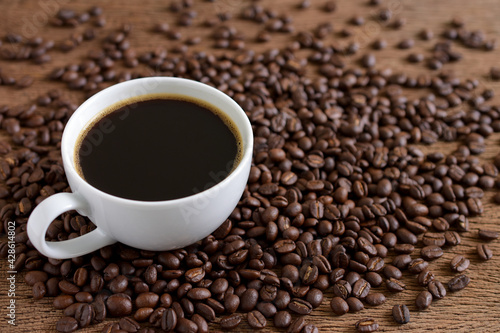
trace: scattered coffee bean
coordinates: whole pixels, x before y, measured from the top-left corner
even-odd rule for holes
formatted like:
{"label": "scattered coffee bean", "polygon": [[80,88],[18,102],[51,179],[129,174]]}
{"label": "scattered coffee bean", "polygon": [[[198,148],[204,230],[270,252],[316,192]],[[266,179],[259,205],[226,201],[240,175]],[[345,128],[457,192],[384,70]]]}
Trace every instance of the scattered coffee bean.
{"label": "scattered coffee bean", "polygon": [[428,283],[427,287],[429,291],[435,299],[441,299],[445,297],[446,295],[446,290],[442,283],[441,282],[436,280],[433,280]]}
{"label": "scattered coffee bean", "polygon": [[479,238],[483,239],[488,241],[497,239],[499,237],[499,233],[495,231],[491,230],[481,229],[479,229],[478,234]]}
{"label": "scattered coffee bean", "polygon": [[416,306],[419,311],[425,310],[426,309],[431,305],[433,297],[431,293],[426,290],[422,290],[417,296],[415,302]]}
{"label": "scattered coffee bean", "polygon": [[362,319],[357,322],[356,321],[355,327],[358,332],[374,332],[378,330],[379,326],[379,325],[374,319],[370,318],[365,318],[367,319]]}
{"label": "scattered coffee bean", "polygon": [[477,253],[480,259],[484,260],[488,260],[492,258],[493,254],[492,250],[491,250],[487,244],[478,244],[477,247]]}
{"label": "scattered coffee bean", "polygon": [[407,306],[403,304],[404,305],[395,305],[392,309],[392,315],[395,321],[399,324],[405,324],[409,322],[410,320],[410,314],[409,310]]}
{"label": "scattered coffee bean", "polygon": [[457,256],[453,257],[450,263],[450,268],[454,271],[458,272],[462,272],[466,270],[469,267],[470,261],[462,255],[455,255]]}
{"label": "scattered coffee bean", "polygon": [[448,284],[448,288],[450,292],[456,292],[466,288],[470,281],[470,278],[464,274],[460,275],[456,276],[449,281]]}
{"label": "scattered coffee bean", "polygon": [[67,333],[72,332],[78,329],[78,323],[76,319],[72,317],[63,317],[57,322],[56,326],[56,330],[59,332]]}

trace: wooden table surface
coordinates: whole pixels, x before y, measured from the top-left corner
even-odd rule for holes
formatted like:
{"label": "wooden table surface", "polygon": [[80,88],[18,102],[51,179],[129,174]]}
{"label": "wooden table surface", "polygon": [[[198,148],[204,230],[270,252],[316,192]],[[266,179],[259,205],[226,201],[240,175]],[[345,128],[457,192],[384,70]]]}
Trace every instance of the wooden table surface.
{"label": "wooden table surface", "polygon": [[[500,207],[490,201],[493,193],[489,193],[483,201],[485,208],[483,216],[471,218],[471,230],[462,235],[463,244],[446,251],[443,257],[431,263],[430,267],[442,282],[447,282],[454,274],[449,268],[449,260],[457,253],[463,254],[472,261],[467,273],[472,281],[466,289],[434,302],[428,310],[417,312],[413,301],[422,288],[417,285],[414,276],[404,273],[404,281],[409,288],[400,294],[389,294],[386,304],[378,307],[369,307],[359,313],[335,316],[328,307],[331,294],[327,294],[323,305],[309,316],[308,321],[315,324],[323,332],[354,332],[354,323],[361,318],[375,317],[381,325],[379,331],[500,332],[500,241],[494,241],[489,244],[495,255],[489,262],[482,262],[476,257],[477,229],[484,228],[500,231]],[[368,0],[338,1],[335,13],[326,13],[320,9],[326,1],[312,0],[310,8],[300,12],[296,7],[299,0],[259,1],[262,6],[274,8],[278,13],[290,13],[293,17],[296,30],[312,29],[320,22],[332,22],[337,33],[355,14],[366,18],[367,23],[361,27],[352,27],[355,33],[351,38],[340,38],[335,33],[327,38],[342,44],[354,40],[359,40],[361,51],[346,60],[352,64],[366,51],[373,40],[383,37],[389,44],[383,51],[373,51],[377,58],[377,68],[391,68],[396,72],[403,70],[412,75],[430,72],[423,64],[411,65],[404,59],[408,53],[418,51],[428,55],[437,38],[430,41],[422,41],[416,36],[422,28],[431,28],[437,36],[455,16],[462,16],[469,30],[481,29],[489,39],[500,37],[500,3],[496,0],[469,0],[441,1],[429,0],[411,1],[387,0],[382,3],[394,10],[394,17],[406,18],[407,24],[398,30],[384,26],[372,17],[378,7],[367,6]],[[97,4],[103,7],[107,25],[98,31],[98,37],[118,28],[122,23],[130,23],[134,26],[131,38],[132,46],[138,50],[151,50],[158,46],[169,48],[177,44],[159,35],[152,35],[150,31],[155,22],[168,22],[174,24],[175,17],[166,9],[170,1],[143,0],[139,1],[73,1],[61,0],[39,1],[14,1],[0,0],[0,37],[10,32],[26,35],[34,34],[46,37],[58,42],[72,34],[72,29],[51,27],[44,23],[62,6],[82,12]],[[22,271],[16,275],[16,328],[7,324],[6,307],[10,299],[7,295],[7,263],[2,259],[0,266],[0,332],[55,332],[55,325],[63,311],[53,309],[51,298],[33,301],[30,287],[25,285]],[[25,90],[0,85],[0,104],[14,105],[32,103],[36,97],[52,88],[63,88],[62,83],[47,81],[48,73],[56,67],[79,62],[88,51],[99,43],[98,39],[85,43],[68,54],[53,50],[51,62],[38,66],[28,62],[10,62],[0,59],[0,70],[16,78],[29,74],[35,79],[34,84]],[[492,103],[500,104],[500,82],[493,82],[487,75],[491,66],[500,66],[500,50],[489,52],[468,49],[455,45],[455,49],[463,53],[464,57],[460,62],[445,65],[444,69],[454,70],[460,78],[478,78],[482,87],[493,89],[497,94]],[[195,0],[194,8],[198,13],[194,27],[180,28],[184,38],[195,36],[207,37],[210,30],[199,26],[205,17],[212,17],[220,11],[231,12],[235,18],[240,10],[252,2],[247,0],[217,0],[213,2]],[[405,325],[396,325],[391,316],[391,307],[399,303],[407,304],[411,312],[411,322]],[[293,36],[284,34],[273,34],[271,41],[265,44],[247,43],[247,47],[258,50],[285,45]],[[262,28],[255,23],[232,19],[229,24],[235,25],[251,39]],[[489,137],[485,159],[490,159],[499,152],[500,134]],[[415,39],[415,47],[410,50],[399,50],[395,46],[403,38]],[[83,92],[65,91],[68,97],[80,104],[84,99]],[[192,49],[218,52],[210,49],[211,41],[203,42]],[[439,144],[429,149],[438,150],[453,149],[456,144]],[[101,323],[81,332],[97,332],[103,327]],[[241,323],[239,331],[251,331],[245,323]],[[264,331],[277,331],[271,324]],[[76,27],[78,32],[88,25]]]}

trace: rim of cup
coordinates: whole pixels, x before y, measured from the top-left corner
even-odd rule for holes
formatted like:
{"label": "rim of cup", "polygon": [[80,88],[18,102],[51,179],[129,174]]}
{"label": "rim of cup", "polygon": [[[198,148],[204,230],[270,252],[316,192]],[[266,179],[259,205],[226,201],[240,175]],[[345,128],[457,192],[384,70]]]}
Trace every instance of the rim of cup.
{"label": "rim of cup", "polygon": [[[61,142],[61,149],[63,162],[66,173],[71,175],[79,180],[79,186],[83,186],[88,191],[94,192],[95,195],[105,196],[108,200],[139,206],[155,206],[176,205],[183,202],[195,200],[206,196],[207,192],[213,192],[217,191],[235,178],[240,176],[243,171],[243,166],[251,162],[253,151],[253,134],[250,122],[242,108],[230,97],[221,91],[209,85],[196,81],[188,79],[173,77],[147,77],[127,81],[116,84],[102,90],[89,98],[78,107],[70,118],[64,130]],[[222,99],[227,106],[221,107],[216,103],[208,102],[226,114],[225,110],[229,107],[237,110],[241,115],[243,127],[237,126],[243,145],[243,154],[237,166],[223,180],[218,182],[213,186],[200,192],[191,195],[169,200],[153,201],[144,201],[119,197],[101,190],[88,183],[76,170],[74,157],[76,146],[68,142],[73,135],[80,136],[84,128],[101,113],[97,112],[84,127],[74,123],[78,122],[76,114],[83,112],[92,104],[93,104],[105,94],[111,94],[128,86],[133,86],[149,80],[158,80],[159,84],[165,84],[180,83],[188,85],[194,85],[202,89],[208,90],[211,95],[215,95],[218,100]],[[77,135],[69,132],[75,126],[80,127]],[[111,104],[101,108],[102,111],[114,104]],[[184,95],[196,99],[196,97],[189,94]],[[128,97],[130,98],[140,96],[142,94],[139,94]],[[235,123],[234,116],[228,116]],[[167,94],[170,92],[166,91],[163,93]],[[182,95],[182,93],[176,93],[175,94]]]}

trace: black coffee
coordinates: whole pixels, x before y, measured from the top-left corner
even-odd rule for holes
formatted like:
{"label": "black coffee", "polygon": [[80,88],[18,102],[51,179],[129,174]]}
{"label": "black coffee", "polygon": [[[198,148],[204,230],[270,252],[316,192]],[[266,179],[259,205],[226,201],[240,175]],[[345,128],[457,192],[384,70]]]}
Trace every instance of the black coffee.
{"label": "black coffee", "polygon": [[183,96],[173,95],[149,95],[139,100],[128,100],[103,112],[103,116],[91,123],[81,135],[75,158],[81,176],[91,185],[107,193],[124,198],[145,201],[156,201],[180,198],[195,194],[211,187],[223,180],[238,163],[242,153],[240,135],[234,124],[215,107]]}

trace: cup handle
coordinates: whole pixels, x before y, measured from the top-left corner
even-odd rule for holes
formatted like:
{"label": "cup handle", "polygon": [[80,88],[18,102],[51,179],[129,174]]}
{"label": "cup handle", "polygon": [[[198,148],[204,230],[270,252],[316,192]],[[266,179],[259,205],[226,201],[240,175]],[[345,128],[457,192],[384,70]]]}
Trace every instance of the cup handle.
{"label": "cup handle", "polygon": [[85,210],[87,207],[85,200],[80,196],[73,193],[58,193],[47,198],[38,205],[30,215],[27,226],[27,232],[30,240],[37,250],[47,257],[57,259],[64,259],[77,257],[91,252],[116,242],[116,240],[105,234],[102,230],[98,228],[84,235],[69,240],[54,242],[47,242],[45,239],[46,232],[49,226],[56,217],[67,211],[74,210]]}

